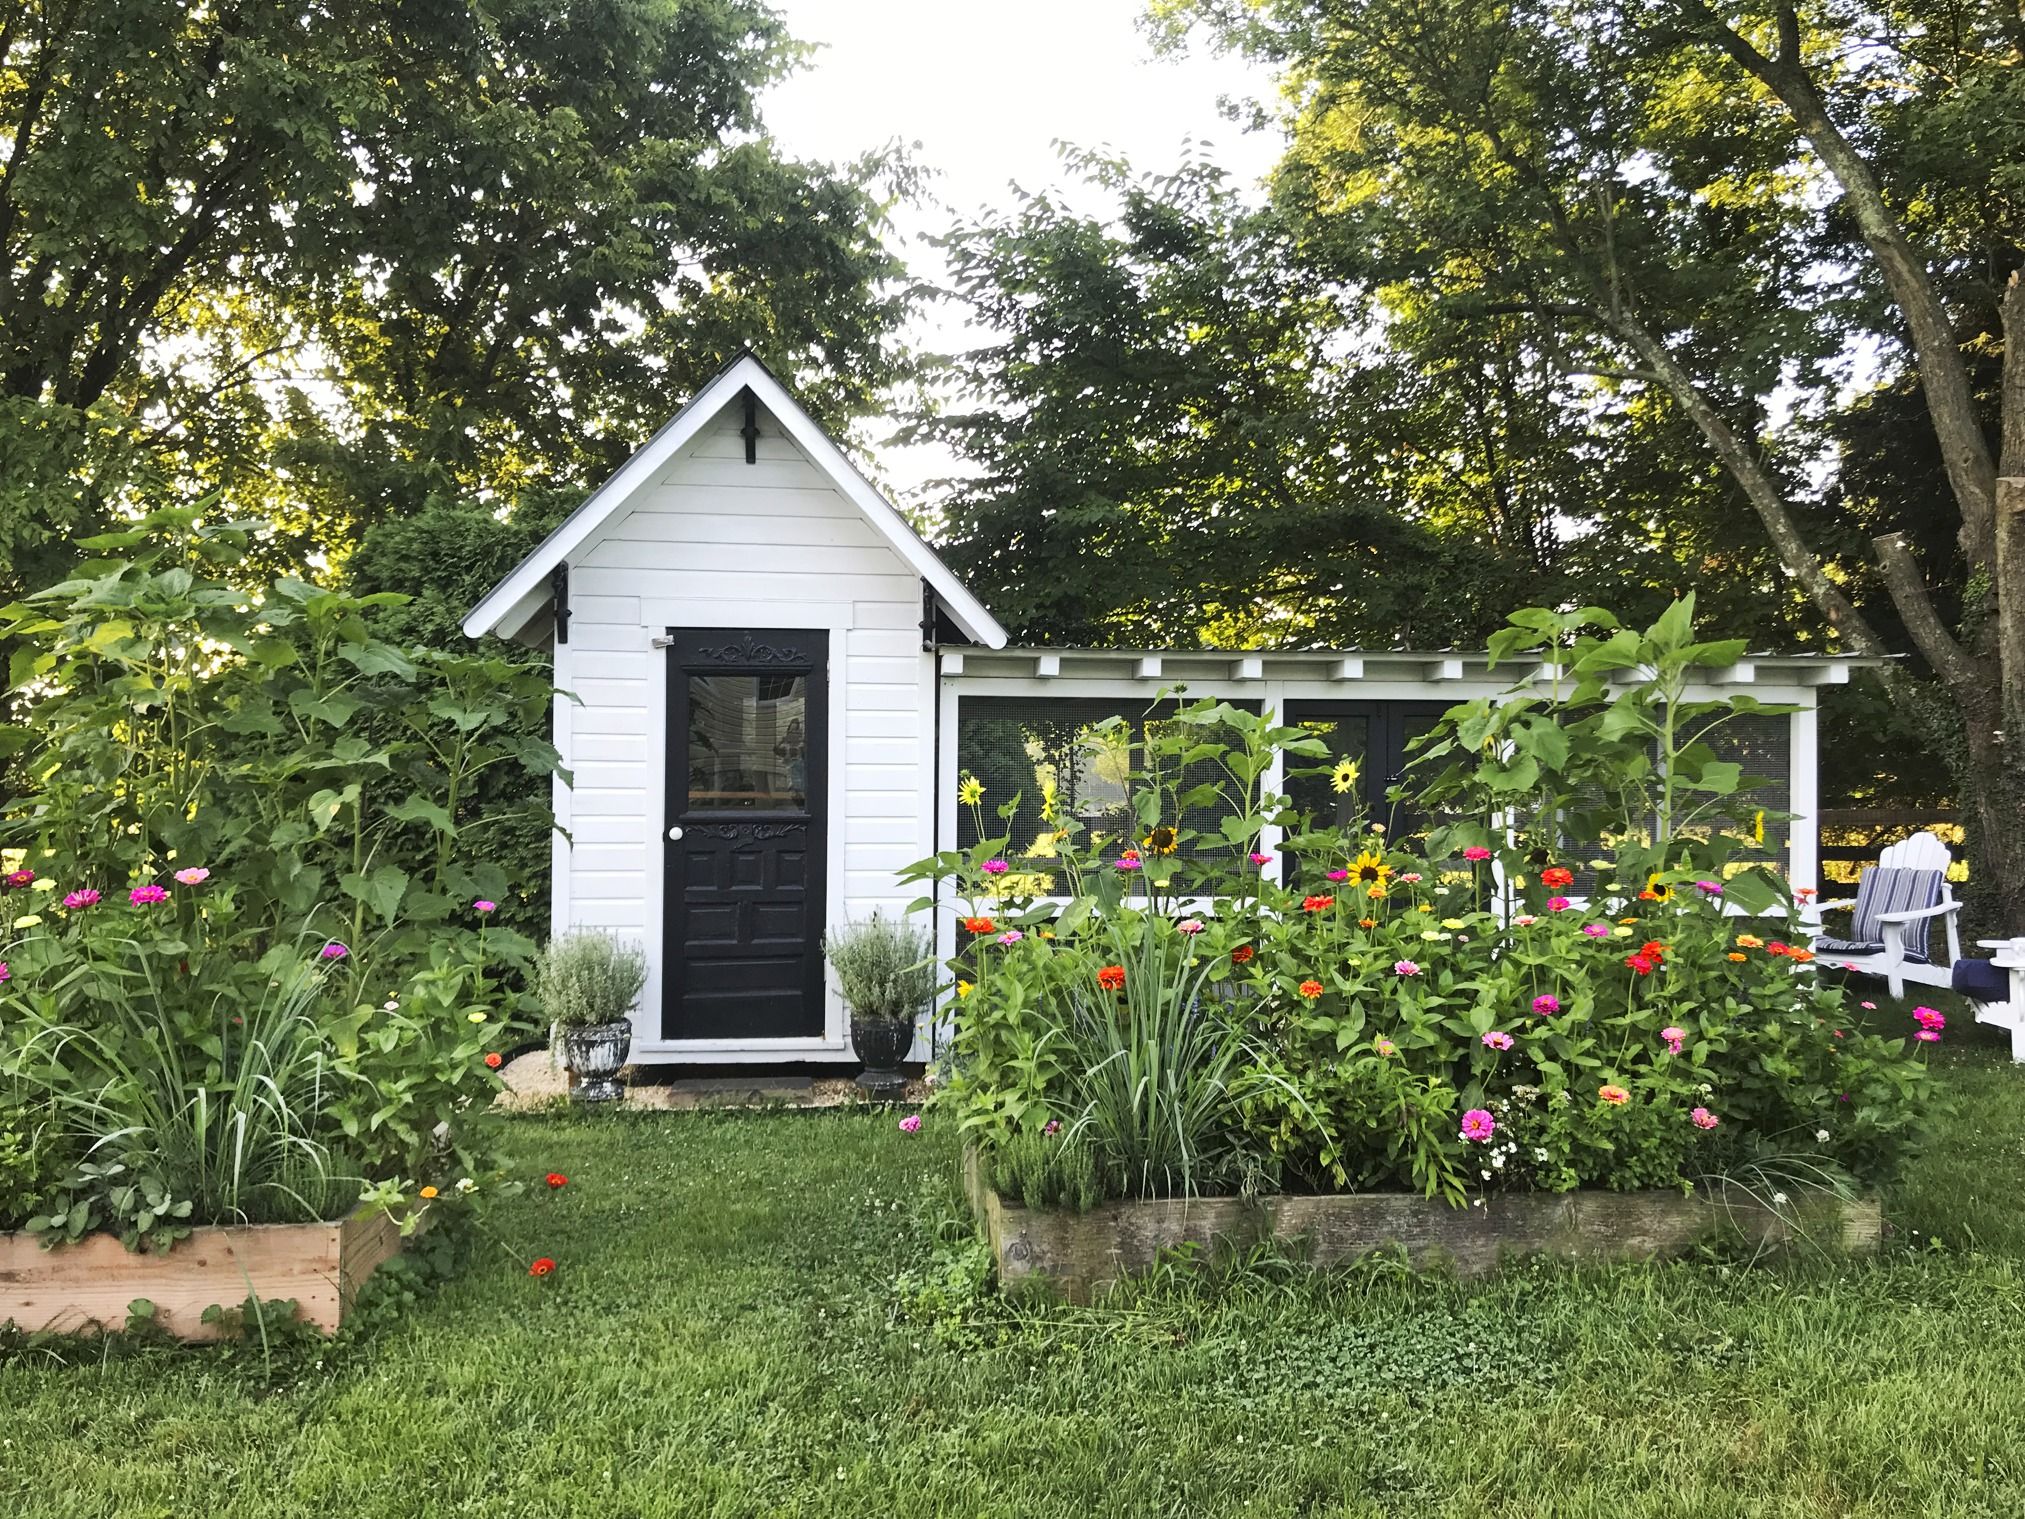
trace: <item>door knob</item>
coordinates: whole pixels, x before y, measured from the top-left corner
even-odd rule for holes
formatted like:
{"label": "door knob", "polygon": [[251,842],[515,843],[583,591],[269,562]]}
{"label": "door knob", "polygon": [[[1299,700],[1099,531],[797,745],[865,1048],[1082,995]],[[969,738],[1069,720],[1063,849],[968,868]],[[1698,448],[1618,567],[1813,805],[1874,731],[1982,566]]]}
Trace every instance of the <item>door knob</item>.
{"label": "door knob", "polygon": [[670,841],[679,841],[683,836],[684,831],[682,827],[678,826],[673,826],[668,829],[667,836]]}

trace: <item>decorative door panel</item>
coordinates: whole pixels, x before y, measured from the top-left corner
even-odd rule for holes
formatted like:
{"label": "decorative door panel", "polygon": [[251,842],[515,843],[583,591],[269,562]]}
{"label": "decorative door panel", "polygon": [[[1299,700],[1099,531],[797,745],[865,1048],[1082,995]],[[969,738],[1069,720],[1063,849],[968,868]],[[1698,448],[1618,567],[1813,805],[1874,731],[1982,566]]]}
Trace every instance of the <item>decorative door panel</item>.
{"label": "decorative door panel", "polygon": [[825,903],[828,634],[801,630],[673,630],[670,651],[667,872],[663,1036],[672,1040],[818,1037],[825,1031],[821,941]]}

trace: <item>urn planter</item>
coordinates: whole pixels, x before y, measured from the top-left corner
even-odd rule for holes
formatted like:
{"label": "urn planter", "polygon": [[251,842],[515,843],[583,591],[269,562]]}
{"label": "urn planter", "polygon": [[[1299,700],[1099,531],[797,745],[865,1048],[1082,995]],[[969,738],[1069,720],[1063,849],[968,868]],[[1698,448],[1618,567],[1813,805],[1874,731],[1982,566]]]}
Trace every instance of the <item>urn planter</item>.
{"label": "urn planter", "polygon": [[335,1332],[353,1307],[358,1291],[377,1268],[402,1249],[399,1224],[384,1211],[320,1223],[201,1227],[163,1252],[131,1252],[114,1235],[100,1234],[48,1247],[43,1236],[23,1231],[0,1233],[0,1320],[30,1332],[84,1333],[123,1328],[131,1304],[143,1298],[154,1305],[153,1324],[180,1340],[197,1341],[222,1337],[226,1329],[200,1320],[211,1305],[235,1307],[251,1295],[268,1302],[295,1300],[299,1318],[328,1333]]}
{"label": "urn planter", "polygon": [[915,1032],[913,1020],[861,1016],[853,1014],[850,1024],[853,1049],[865,1068],[856,1079],[856,1084],[874,1098],[897,1099],[905,1093],[905,1077],[899,1068],[913,1042]]}
{"label": "urn planter", "polygon": [[564,1027],[561,1031],[561,1043],[566,1067],[576,1078],[574,1094],[578,1101],[589,1104],[619,1101],[623,1096],[623,1087],[617,1079],[630,1051],[632,1028],[630,1021],[622,1019],[610,1023]]}
{"label": "urn planter", "polygon": [[1416,1194],[1382,1193],[1112,1201],[1082,1213],[1025,1207],[1001,1198],[989,1185],[975,1151],[965,1156],[964,1186],[997,1264],[1001,1286],[1089,1302],[1113,1282],[1151,1267],[1164,1251],[1191,1244],[1209,1258],[1272,1239],[1298,1248],[1312,1266],[1345,1264],[1375,1253],[1402,1253],[1414,1268],[1445,1266],[1463,1277],[1489,1273],[1508,1257],[1535,1254],[1588,1263],[1650,1260],[1681,1255],[1705,1240],[1725,1234],[1769,1247],[1802,1238],[1856,1252],[1876,1248],[1884,1230],[1877,1201],[1815,1198],[1778,1210],[1751,1194],[1667,1191],[1500,1194],[1462,1208]]}

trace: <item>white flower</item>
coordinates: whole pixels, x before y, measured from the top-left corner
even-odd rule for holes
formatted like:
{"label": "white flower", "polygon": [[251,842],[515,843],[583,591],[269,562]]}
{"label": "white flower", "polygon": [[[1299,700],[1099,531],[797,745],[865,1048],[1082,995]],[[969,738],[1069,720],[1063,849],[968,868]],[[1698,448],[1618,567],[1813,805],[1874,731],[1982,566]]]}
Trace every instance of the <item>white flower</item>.
{"label": "white flower", "polygon": [[1775,1192],[1772,1197],[1772,1201],[1775,1206],[1783,1206],[1787,1204],[1788,1200],[1787,1195],[1782,1192]]}
{"label": "white flower", "polygon": [[390,999],[383,1004],[383,1010],[388,1012],[397,1011],[400,1005],[398,1001],[394,999]]}
{"label": "white flower", "polygon": [[1494,1154],[1491,1158],[1493,1167],[1501,1169],[1505,1165],[1506,1155],[1502,1152]]}
{"label": "white flower", "polygon": [[1480,1172],[1481,1177],[1486,1180],[1491,1179],[1493,1174],[1491,1170],[1487,1168],[1483,1168]]}
{"label": "white flower", "polygon": [[477,1184],[470,1177],[462,1177],[454,1185],[454,1190],[461,1194],[470,1194],[476,1190]]}
{"label": "white flower", "polygon": [[1828,1142],[1830,1138],[1830,1132],[1824,1128],[1816,1131],[1816,1136],[1817,1142],[1824,1143]]}
{"label": "white flower", "polygon": [[1538,1162],[1544,1163],[1549,1159],[1548,1152],[1543,1148],[1536,1147],[1534,1151],[1534,1159]]}

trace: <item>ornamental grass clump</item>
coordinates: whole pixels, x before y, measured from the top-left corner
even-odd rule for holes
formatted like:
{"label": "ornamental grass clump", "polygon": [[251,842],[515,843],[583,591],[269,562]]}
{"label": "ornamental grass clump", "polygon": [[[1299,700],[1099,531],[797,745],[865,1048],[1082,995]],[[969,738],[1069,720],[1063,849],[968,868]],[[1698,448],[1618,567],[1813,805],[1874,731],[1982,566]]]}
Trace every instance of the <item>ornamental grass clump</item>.
{"label": "ornamental grass clump", "polygon": [[875,912],[870,919],[851,923],[823,938],[823,950],[836,976],[842,997],[854,1016],[892,1021],[909,1021],[933,1002],[938,973],[932,940],[925,931]]}
{"label": "ornamental grass clump", "polygon": [[638,1001],[647,980],[647,963],[641,947],[599,931],[577,930],[554,938],[536,957],[534,980],[535,997],[555,1025],[565,1029],[595,1027],[625,1020]]}

